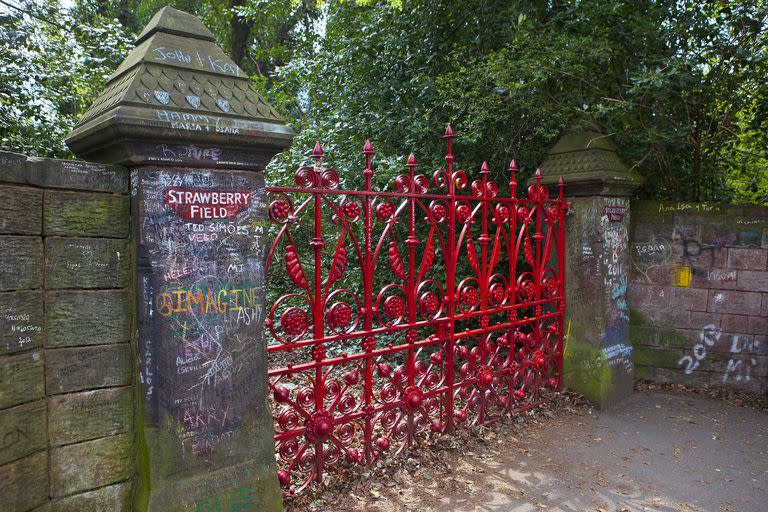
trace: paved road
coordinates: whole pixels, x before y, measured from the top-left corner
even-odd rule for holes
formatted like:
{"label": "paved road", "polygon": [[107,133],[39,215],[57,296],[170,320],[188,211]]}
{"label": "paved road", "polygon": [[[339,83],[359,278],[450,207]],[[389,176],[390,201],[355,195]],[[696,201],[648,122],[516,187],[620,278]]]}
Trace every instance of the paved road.
{"label": "paved road", "polygon": [[[740,408],[720,401],[676,395],[636,393],[614,411],[558,417],[527,435],[500,457],[493,453],[465,457],[455,473],[466,476],[466,486],[438,499],[434,510],[540,511],[545,510],[570,511],[693,511],[704,512],[727,511],[768,512],[768,415],[748,408]],[[405,508],[413,507],[416,496],[412,496]]]}
{"label": "paved road", "polygon": [[739,407],[717,400],[689,396],[654,393],[636,393],[613,411],[598,412],[584,406],[571,413],[556,409],[552,417],[540,413],[541,423],[517,427],[512,420],[485,431],[483,442],[468,442],[445,436],[450,448],[397,463],[377,471],[377,476],[360,475],[347,484],[310,503],[294,503],[293,511],[436,512],[470,511],[507,512],[577,511],[606,512],[633,511],[732,512],[768,512],[768,414],[754,409]]}

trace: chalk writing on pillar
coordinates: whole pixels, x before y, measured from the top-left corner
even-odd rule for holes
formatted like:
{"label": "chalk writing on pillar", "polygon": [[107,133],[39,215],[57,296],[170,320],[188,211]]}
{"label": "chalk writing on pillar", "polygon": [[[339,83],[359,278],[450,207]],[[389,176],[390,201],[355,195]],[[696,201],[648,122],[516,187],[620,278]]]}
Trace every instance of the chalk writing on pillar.
{"label": "chalk writing on pillar", "polygon": [[222,157],[223,152],[220,148],[206,147],[201,147],[191,144],[174,146],[166,144],[160,144],[155,147],[165,159],[187,159],[207,161],[219,161]]}
{"label": "chalk writing on pillar", "polygon": [[240,76],[240,71],[238,67],[231,64],[225,59],[221,58],[216,58],[208,53],[202,53],[198,51],[190,52],[183,49],[172,47],[154,47],[151,54],[156,62],[174,62],[208,70],[213,72],[229,74],[235,76]]}
{"label": "chalk writing on pillar", "polygon": [[633,350],[632,346],[622,343],[603,348],[603,352],[610,367],[619,367],[628,372],[632,372],[632,356]]}
{"label": "chalk writing on pillar", "polygon": [[604,206],[600,220],[602,231],[603,252],[602,256],[604,268],[603,286],[607,301],[606,314],[606,324],[603,334],[603,341],[607,343],[614,343],[619,340],[625,339],[628,330],[627,275],[629,268],[628,235],[626,223],[622,221],[629,203],[625,200],[616,199],[614,203]]}
{"label": "chalk writing on pillar", "polygon": [[154,116],[160,121],[169,123],[171,128],[189,131],[202,131],[214,133],[235,134],[240,134],[240,128],[235,126],[231,126],[232,121],[223,119],[218,116],[211,116],[204,114],[172,111],[157,109]]}
{"label": "chalk writing on pillar", "polygon": [[262,324],[264,304],[263,263],[264,250],[263,229],[257,231],[267,219],[262,177],[258,173],[199,171],[182,172],[144,171],[137,199],[142,216],[138,259],[152,264],[139,265],[141,289],[141,377],[152,422],[171,421],[179,443],[179,453],[184,457],[207,457],[214,453],[229,453],[246,418],[263,404],[255,402],[254,383],[257,379],[251,361],[264,357]]}

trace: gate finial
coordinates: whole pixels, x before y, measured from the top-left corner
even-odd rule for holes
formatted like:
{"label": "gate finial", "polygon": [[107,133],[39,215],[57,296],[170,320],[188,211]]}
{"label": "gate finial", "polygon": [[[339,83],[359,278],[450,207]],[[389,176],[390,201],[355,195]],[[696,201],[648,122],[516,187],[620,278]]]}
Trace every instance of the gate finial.
{"label": "gate finial", "polygon": [[366,182],[366,190],[371,190],[371,179],[374,173],[371,167],[371,158],[375,151],[372,144],[371,140],[367,139],[364,144],[363,151],[365,158],[365,164],[364,175]]}
{"label": "gate finial", "polygon": [[516,198],[516,192],[518,183],[516,180],[516,172],[520,169],[515,159],[512,159],[508,167],[508,171],[510,172],[510,183],[509,181],[510,189],[510,194],[512,198]]}
{"label": "gate finial", "polygon": [[454,133],[449,122],[444,133],[444,138],[446,139],[447,143],[446,155],[444,159],[448,166],[447,170],[449,174],[452,172],[452,165],[454,158],[452,150],[452,142],[454,137]]}
{"label": "gate finial", "polygon": [[315,159],[319,159],[322,158],[323,154],[323,149],[319,141],[317,141],[313,149],[312,155]]}

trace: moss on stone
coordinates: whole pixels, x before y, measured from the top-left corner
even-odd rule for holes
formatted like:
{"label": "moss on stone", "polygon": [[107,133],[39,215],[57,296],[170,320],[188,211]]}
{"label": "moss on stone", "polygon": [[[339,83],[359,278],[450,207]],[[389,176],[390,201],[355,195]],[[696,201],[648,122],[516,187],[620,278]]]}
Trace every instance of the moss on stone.
{"label": "moss on stone", "polygon": [[634,360],[637,365],[659,367],[666,368],[675,367],[680,355],[678,351],[672,351],[641,346],[636,348],[634,352]]}
{"label": "moss on stone", "polygon": [[612,371],[602,350],[598,348],[594,348],[586,341],[579,327],[572,324],[565,344],[563,360],[564,360],[563,381],[566,387],[583,395],[591,401],[598,403],[604,402],[612,390]]}

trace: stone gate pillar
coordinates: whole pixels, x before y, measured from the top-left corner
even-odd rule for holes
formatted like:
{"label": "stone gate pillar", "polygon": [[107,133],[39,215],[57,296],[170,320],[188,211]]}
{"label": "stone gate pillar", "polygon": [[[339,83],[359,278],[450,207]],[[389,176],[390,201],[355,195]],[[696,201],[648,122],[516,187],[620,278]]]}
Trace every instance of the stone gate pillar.
{"label": "stone gate pillar", "polygon": [[157,13],[137,39],[135,48],[109,79],[104,90],[65,141],[76,155],[91,161],[123,164],[131,168],[131,198],[136,271],[138,406],[138,490],[135,501],[136,511],[268,511],[282,508],[274,460],[273,427],[267,404],[267,369],[263,325],[265,304],[264,261],[267,240],[265,187],[262,171],[271,157],[290,143],[293,133],[270,106],[249,86],[248,78],[215,43],[212,33],[195,17],[167,6]]}
{"label": "stone gate pillar", "polygon": [[629,336],[629,314],[626,297],[629,274],[629,198],[641,181],[641,177],[631,171],[622,163],[609,139],[596,132],[586,131],[566,135],[557,142],[542,165],[543,174],[551,186],[561,174],[566,181],[565,194],[571,206],[566,222],[566,307],[563,381],[565,386],[583,394],[601,407],[608,407],[632,392],[633,382],[632,346]]}

